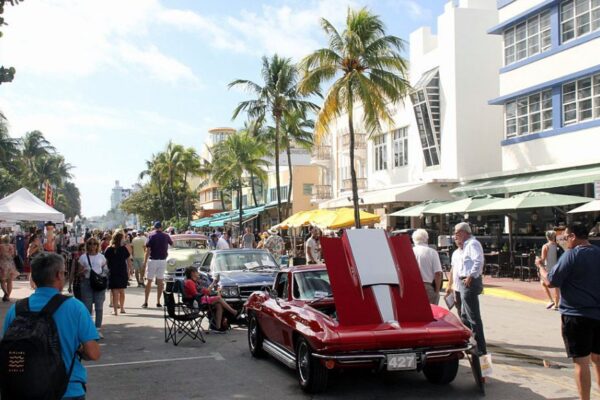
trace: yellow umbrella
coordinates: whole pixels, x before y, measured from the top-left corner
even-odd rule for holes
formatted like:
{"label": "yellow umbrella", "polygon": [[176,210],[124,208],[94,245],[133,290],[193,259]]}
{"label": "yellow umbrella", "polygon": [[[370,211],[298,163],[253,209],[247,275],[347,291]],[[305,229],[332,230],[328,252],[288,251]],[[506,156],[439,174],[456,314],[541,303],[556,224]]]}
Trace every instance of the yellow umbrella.
{"label": "yellow umbrella", "polygon": [[[310,222],[322,229],[339,229],[353,226],[355,222],[354,217],[354,210],[350,208],[341,208],[334,210],[318,210],[322,213],[317,213],[311,217]],[[361,225],[368,225],[374,223],[380,222],[380,217],[377,215],[363,211],[360,211],[360,219]]]}
{"label": "yellow umbrella", "polygon": [[312,216],[316,212],[322,211],[317,209],[317,210],[300,211],[284,220],[280,224],[275,226],[275,228],[286,229],[300,227],[304,226],[309,224]]}

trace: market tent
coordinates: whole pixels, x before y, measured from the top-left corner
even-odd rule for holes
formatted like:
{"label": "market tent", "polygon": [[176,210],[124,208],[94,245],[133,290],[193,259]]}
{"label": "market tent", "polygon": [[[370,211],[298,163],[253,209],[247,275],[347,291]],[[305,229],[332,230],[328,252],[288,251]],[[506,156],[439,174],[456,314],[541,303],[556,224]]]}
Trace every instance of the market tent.
{"label": "market tent", "polygon": [[426,212],[428,214],[447,214],[458,213],[462,214],[470,212],[477,208],[493,204],[502,199],[486,195],[476,196],[445,203],[434,207],[429,208]]}
{"label": "market tent", "polygon": [[[351,227],[355,225],[354,210],[350,208],[340,208],[326,213],[327,210],[319,210],[323,212],[316,215],[311,218],[311,223],[322,229],[338,229]],[[380,222],[380,216],[370,213],[364,211],[360,211],[360,219],[361,225],[367,225]]]}
{"label": "market tent", "polygon": [[296,213],[286,219],[276,226],[277,228],[284,229],[295,228],[304,226],[309,225],[312,217],[322,212],[328,212],[324,210],[315,209],[317,210],[313,210],[301,211]]}
{"label": "market tent", "polygon": [[400,210],[390,214],[388,216],[409,217],[419,217],[431,209],[442,205],[443,204],[449,203],[449,201],[435,200],[429,200],[411,207]]}
{"label": "market tent", "polygon": [[63,223],[65,219],[64,214],[51,207],[35,196],[25,188],[22,188],[0,200],[0,220],[9,221],[50,221],[56,223]]}
{"label": "market tent", "polygon": [[569,211],[568,213],[575,213],[592,212],[596,212],[600,211],[600,200],[593,200],[588,203]]}
{"label": "market tent", "polygon": [[535,192],[534,191],[517,194],[509,198],[501,199],[495,202],[480,206],[468,211],[471,212],[514,211],[524,209],[550,207],[556,207],[582,203],[588,202],[592,199],[585,197],[556,194],[544,192]]}

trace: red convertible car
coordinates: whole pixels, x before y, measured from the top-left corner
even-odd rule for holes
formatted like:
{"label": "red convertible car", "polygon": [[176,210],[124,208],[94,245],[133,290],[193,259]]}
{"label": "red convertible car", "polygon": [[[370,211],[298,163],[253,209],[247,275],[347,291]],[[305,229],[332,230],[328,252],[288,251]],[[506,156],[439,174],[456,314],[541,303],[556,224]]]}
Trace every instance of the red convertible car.
{"label": "red convertible car", "polygon": [[438,306],[429,304],[408,237],[404,236],[388,238],[382,230],[350,230],[340,239],[321,238],[325,265],[297,266],[278,272],[273,288],[253,293],[245,304],[248,317],[248,343],[251,354],[259,358],[267,353],[291,368],[296,369],[301,388],[308,392],[319,392],[326,388],[329,370],[362,367],[381,370],[421,370],[429,381],[440,384],[450,383],[456,377],[459,359],[468,356],[476,381],[483,393],[483,381],[478,359],[471,341],[471,332],[452,313]]}

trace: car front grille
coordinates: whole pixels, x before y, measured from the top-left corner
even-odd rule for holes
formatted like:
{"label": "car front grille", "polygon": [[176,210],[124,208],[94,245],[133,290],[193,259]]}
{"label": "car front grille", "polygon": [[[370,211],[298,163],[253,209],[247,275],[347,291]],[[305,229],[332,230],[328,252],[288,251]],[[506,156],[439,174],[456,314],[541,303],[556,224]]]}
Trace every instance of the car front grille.
{"label": "car front grille", "polygon": [[249,297],[254,291],[259,291],[266,285],[255,285],[251,286],[240,286],[239,288],[240,292],[240,296],[245,299]]}

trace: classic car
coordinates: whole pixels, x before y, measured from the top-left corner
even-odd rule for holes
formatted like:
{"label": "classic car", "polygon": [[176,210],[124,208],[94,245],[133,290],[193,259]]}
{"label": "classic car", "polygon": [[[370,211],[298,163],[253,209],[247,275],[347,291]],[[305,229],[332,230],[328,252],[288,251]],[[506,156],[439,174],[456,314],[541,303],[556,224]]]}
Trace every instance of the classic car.
{"label": "classic car", "polygon": [[[241,310],[249,295],[255,291],[272,286],[276,272],[281,269],[269,251],[261,249],[242,249],[212,250],[205,252],[200,260],[192,265],[199,267],[199,271],[208,275],[211,280],[218,274],[220,275],[219,288],[222,297],[236,310]],[[167,282],[172,282],[176,279],[183,280],[185,268],[179,268],[168,275]]]}
{"label": "classic car", "polygon": [[208,237],[201,234],[179,234],[170,236],[174,244],[168,249],[167,267],[165,273],[165,279],[167,286],[167,290],[171,290],[173,279],[177,270],[183,271],[187,266],[195,265],[199,267],[202,260],[208,251]]}
{"label": "classic car", "polygon": [[325,390],[330,370],[363,367],[380,370],[421,370],[429,381],[440,384],[450,383],[456,376],[460,359],[466,355],[471,363],[474,375],[481,391],[483,387],[479,363],[471,339],[471,332],[454,315],[444,308],[429,304],[409,240],[406,236],[387,238],[382,230],[350,230],[341,239],[321,238],[325,265],[296,266],[279,272],[271,289],[252,293],[246,304],[249,350],[254,357],[261,357],[267,353],[290,368],[296,369],[301,388],[309,393]]}

